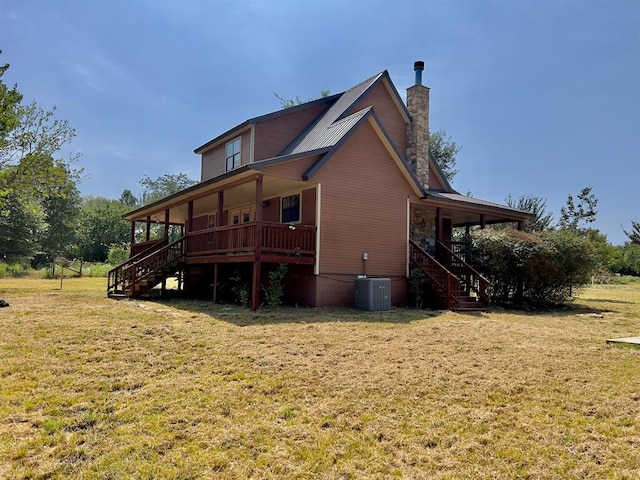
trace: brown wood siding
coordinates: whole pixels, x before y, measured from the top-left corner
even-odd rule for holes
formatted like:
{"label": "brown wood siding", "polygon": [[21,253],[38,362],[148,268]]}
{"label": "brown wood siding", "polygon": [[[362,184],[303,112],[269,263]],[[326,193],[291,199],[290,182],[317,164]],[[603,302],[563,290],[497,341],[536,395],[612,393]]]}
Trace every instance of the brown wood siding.
{"label": "brown wood siding", "polygon": [[443,190],[443,186],[435,174],[432,167],[431,167],[429,171],[429,181],[428,179],[430,189],[441,190]]}
{"label": "brown wood siding", "polygon": [[264,167],[263,174],[268,175],[295,180],[302,180],[302,174],[320,157],[316,155],[317,156],[308,157],[281,163]]}
{"label": "brown wood siding", "polygon": [[273,222],[280,223],[280,197],[275,197],[277,198],[272,198],[268,199],[268,206],[263,207],[263,220],[267,222]]}
{"label": "brown wood siding", "polygon": [[369,106],[373,106],[374,111],[403,157],[406,155],[406,131],[407,125],[386,87],[380,82],[347,112],[350,114],[361,110]]}
{"label": "brown wood siding", "polygon": [[193,220],[193,231],[196,231],[206,229],[208,225],[208,216],[204,216],[194,217]]}
{"label": "brown wood siding", "polygon": [[[351,275],[319,275],[316,280],[316,296],[314,306],[321,307],[353,306],[355,303],[355,277]],[[391,301],[393,306],[405,306],[407,303],[407,296],[408,284],[405,275],[397,277],[386,277],[391,279]]]}
{"label": "brown wood siding", "polygon": [[[223,142],[222,144],[202,154],[201,165],[201,182],[226,173],[226,144],[229,142]],[[251,139],[251,129],[244,131],[241,135],[241,165],[247,165],[250,161]],[[228,140],[233,140],[238,137],[233,137]]]}
{"label": "brown wood siding", "polygon": [[329,107],[326,105],[319,105],[299,110],[295,110],[290,113],[257,123],[255,127],[255,137],[256,141],[255,152],[255,161],[271,158],[276,156],[287,146],[306,128],[322,113]]}
{"label": "brown wood siding", "polygon": [[407,199],[412,193],[409,185],[375,133],[369,122],[359,128],[345,144],[314,177],[314,181],[322,184],[321,209],[320,274],[346,274],[354,276],[363,273],[362,253],[367,252],[366,272],[368,276],[398,277],[406,275],[406,244]]}
{"label": "brown wood siding", "polygon": [[316,188],[313,188],[302,191],[301,196],[302,211],[301,214],[301,223],[305,225],[315,225],[316,217]]}

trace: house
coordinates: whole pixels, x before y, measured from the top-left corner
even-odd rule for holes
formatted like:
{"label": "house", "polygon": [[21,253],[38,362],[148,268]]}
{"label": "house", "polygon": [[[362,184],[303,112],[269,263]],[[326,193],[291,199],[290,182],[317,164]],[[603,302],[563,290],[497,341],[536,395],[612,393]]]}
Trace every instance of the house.
{"label": "house", "polygon": [[[408,89],[406,106],[386,70],[341,93],[247,120],[195,149],[201,160],[201,181],[196,185],[124,215],[131,223],[131,258],[109,273],[108,295],[137,297],[178,271],[182,272],[184,293],[204,295],[218,301],[233,279],[243,284],[254,310],[261,304],[261,285],[267,281],[267,273],[281,262],[290,266],[284,283],[288,302],[309,306],[345,306],[354,304],[355,279],[361,275],[390,278],[392,304],[407,304],[409,269],[419,268],[425,273],[428,305],[453,309],[487,305],[488,282],[465,262],[462,245],[452,241],[452,228],[511,222],[520,226],[531,216],[525,212],[456,193],[429,154],[429,89],[422,84],[423,61],[414,63],[416,83]],[[161,238],[151,239],[154,226],[159,226],[164,233]]]}

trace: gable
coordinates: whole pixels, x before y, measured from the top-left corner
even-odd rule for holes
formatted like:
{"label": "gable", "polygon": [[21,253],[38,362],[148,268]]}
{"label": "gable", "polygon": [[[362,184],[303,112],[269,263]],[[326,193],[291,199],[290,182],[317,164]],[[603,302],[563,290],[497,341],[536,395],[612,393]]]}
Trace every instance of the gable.
{"label": "gable", "polygon": [[395,90],[394,86],[387,86],[388,80],[384,77],[371,88],[350,108],[345,112],[348,114],[356,112],[371,105],[380,122],[387,131],[393,142],[400,152],[406,152],[406,142],[407,120],[403,114],[403,111],[390,91],[391,89]]}
{"label": "gable", "polygon": [[291,111],[287,113],[260,121],[255,126],[255,161],[271,158],[276,156],[315,120],[329,108],[328,103],[321,103],[302,109],[285,109]]}

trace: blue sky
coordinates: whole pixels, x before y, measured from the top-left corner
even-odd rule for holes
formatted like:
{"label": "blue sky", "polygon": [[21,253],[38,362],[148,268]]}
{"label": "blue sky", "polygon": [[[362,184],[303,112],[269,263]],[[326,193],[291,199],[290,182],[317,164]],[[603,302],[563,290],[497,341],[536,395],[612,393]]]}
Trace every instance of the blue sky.
{"label": "blue sky", "polygon": [[80,186],[82,194],[118,198],[125,188],[139,194],[141,177],[183,172],[197,179],[200,173],[199,159],[192,150],[245,119],[279,109],[274,90],[285,97],[313,97],[326,88],[336,94],[386,68],[402,96],[413,81],[413,61],[425,60],[424,84],[431,87],[431,129],[444,129],[462,146],[454,188],[482,199],[503,203],[508,195],[536,195],[547,199],[547,209],[557,217],[568,196],[590,185],[600,201],[597,226],[616,245],[625,241],[623,230],[640,217],[640,0],[397,0],[393,1],[229,0],[0,0],[0,62],[12,64],[4,79],[6,83],[16,83],[28,102],[34,100],[47,109],[57,104],[59,118],[67,119],[78,134],[68,151],[83,153],[79,164],[88,176]]}

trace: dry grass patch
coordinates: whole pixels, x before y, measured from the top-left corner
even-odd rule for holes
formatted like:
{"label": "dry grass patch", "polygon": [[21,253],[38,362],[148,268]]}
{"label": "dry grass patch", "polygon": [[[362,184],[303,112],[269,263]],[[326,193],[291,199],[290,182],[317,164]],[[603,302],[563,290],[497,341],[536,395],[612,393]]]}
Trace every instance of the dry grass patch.
{"label": "dry grass patch", "polygon": [[61,291],[56,280],[0,280],[0,293],[12,306],[0,311],[0,478],[433,478],[437,479],[518,478],[640,478],[640,349],[606,345],[605,338],[640,335],[640,285],[602,286],[585,290],[575,309],[535,314],[499,311],[470,315],[442,312],[398,310],[388,313],[367,313],[346,309],[252,311],[202,302],[111,301],[105,298],[104,279],[69,279]]}

